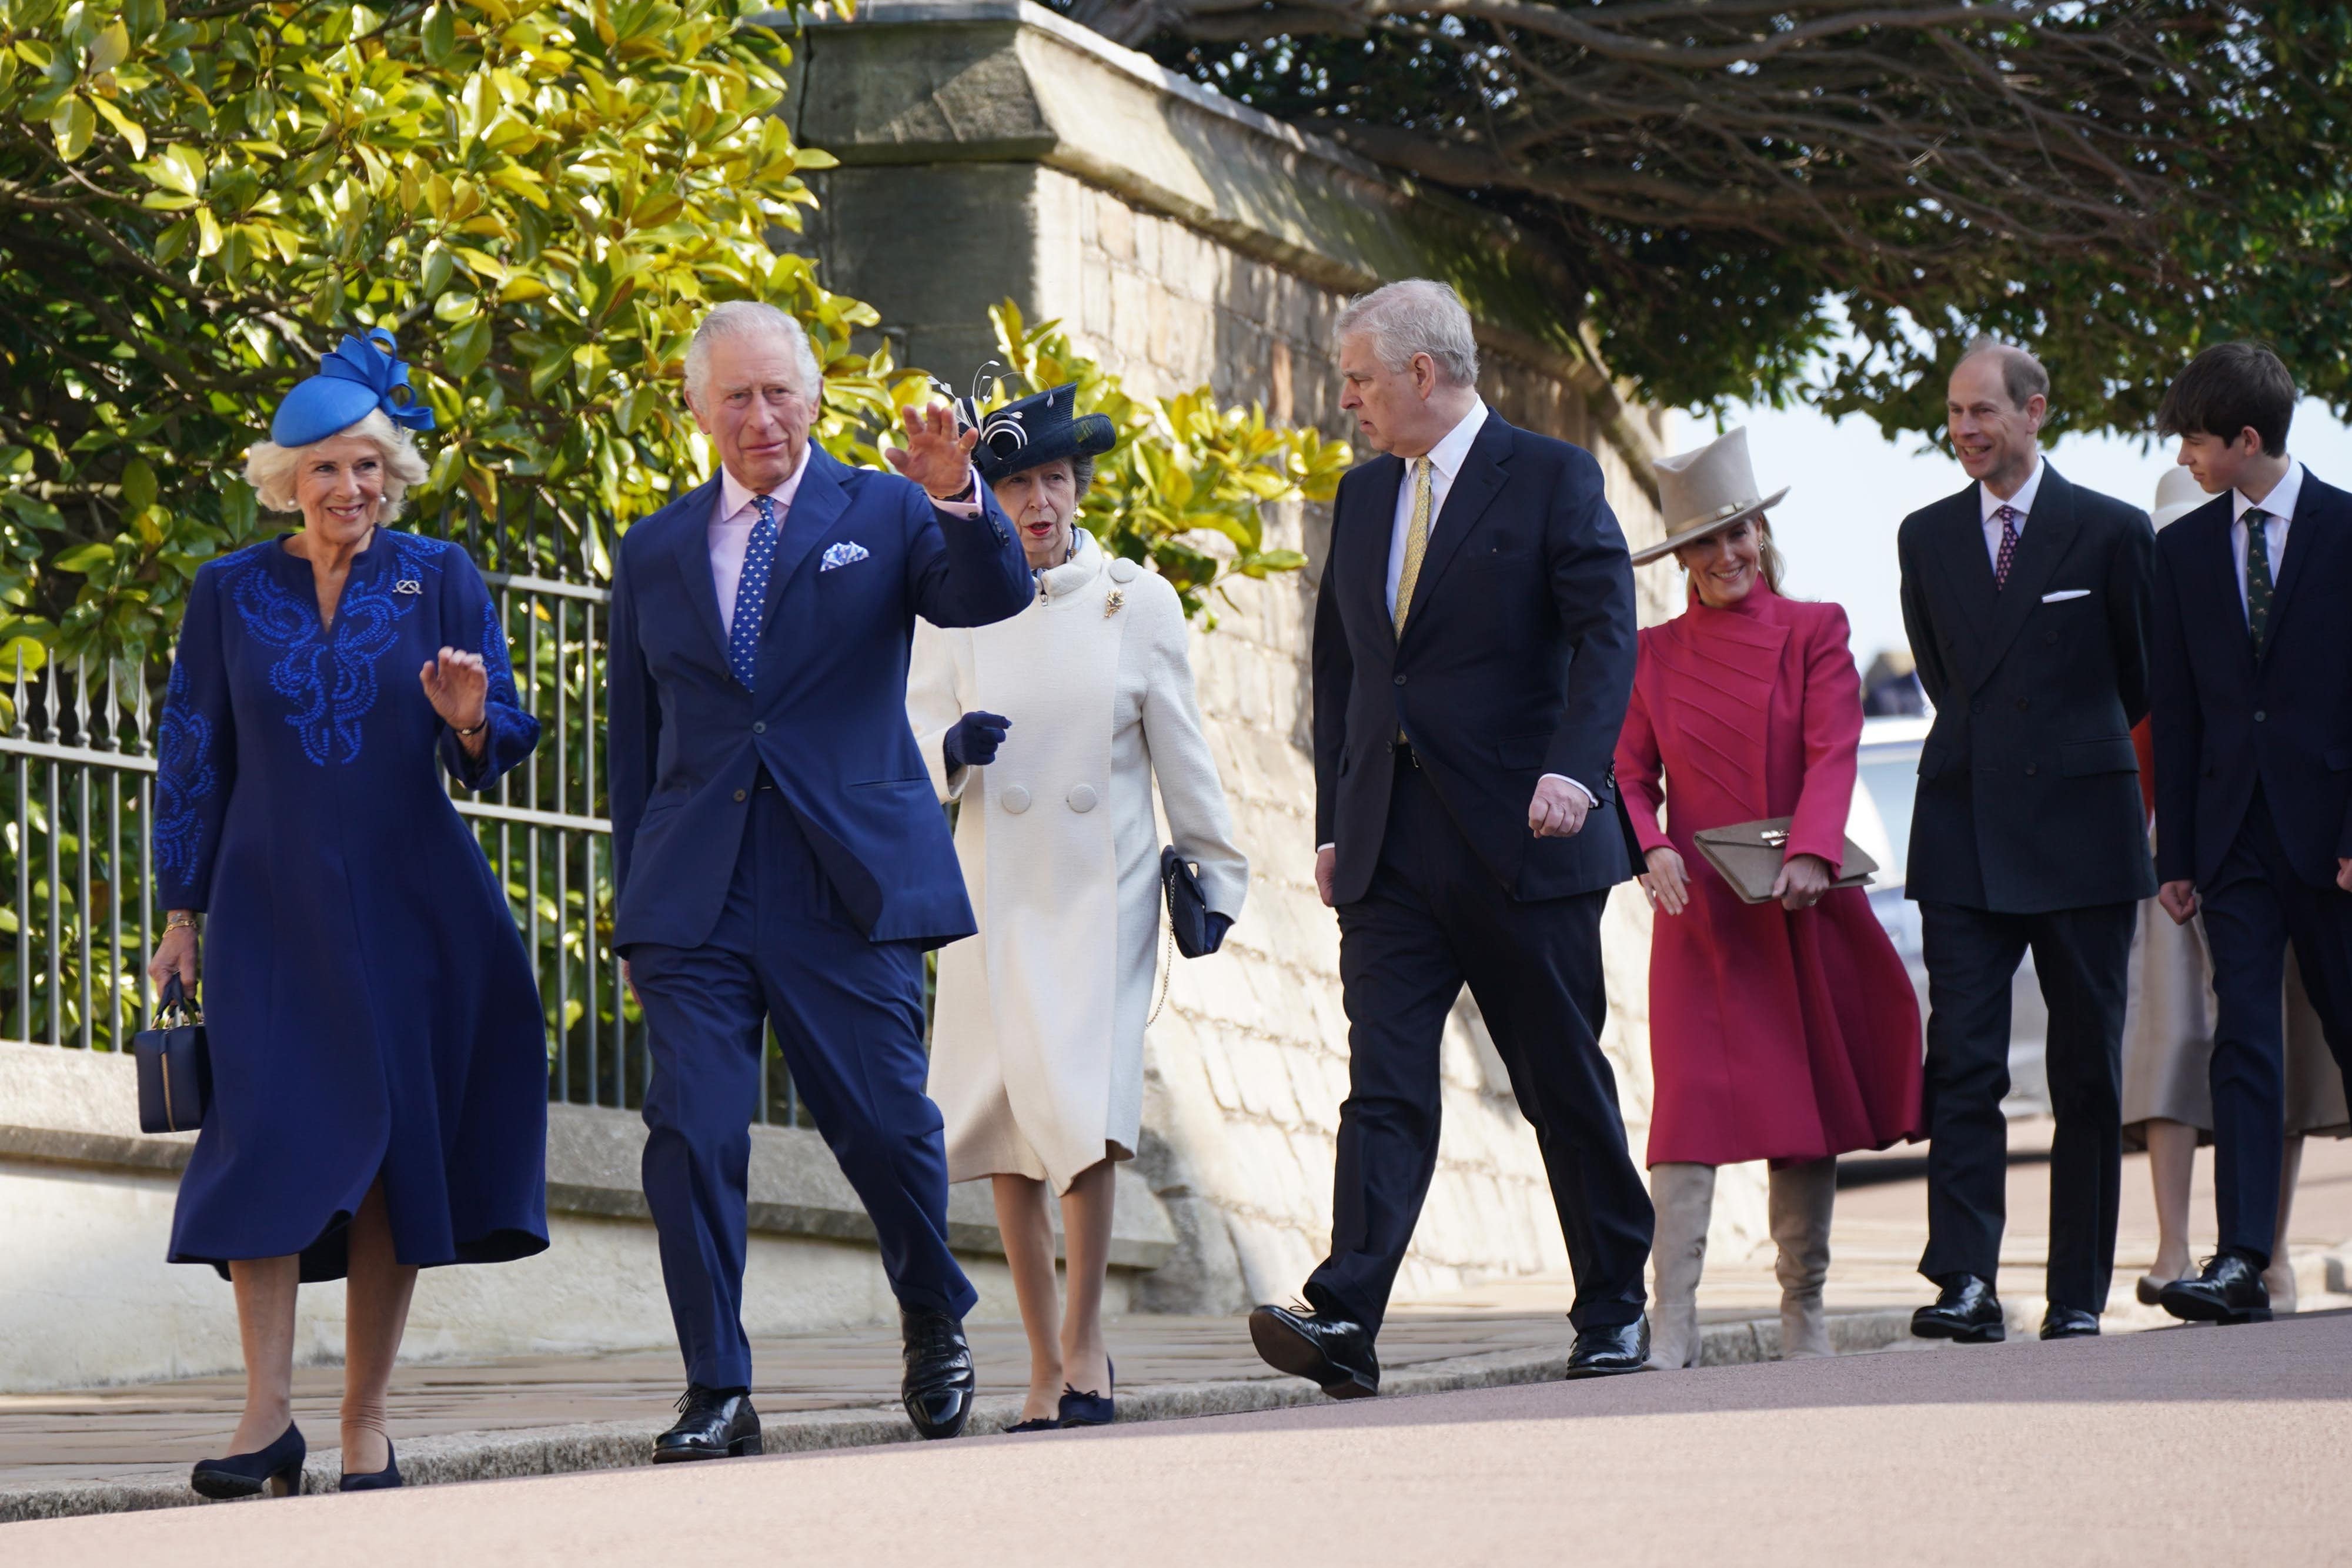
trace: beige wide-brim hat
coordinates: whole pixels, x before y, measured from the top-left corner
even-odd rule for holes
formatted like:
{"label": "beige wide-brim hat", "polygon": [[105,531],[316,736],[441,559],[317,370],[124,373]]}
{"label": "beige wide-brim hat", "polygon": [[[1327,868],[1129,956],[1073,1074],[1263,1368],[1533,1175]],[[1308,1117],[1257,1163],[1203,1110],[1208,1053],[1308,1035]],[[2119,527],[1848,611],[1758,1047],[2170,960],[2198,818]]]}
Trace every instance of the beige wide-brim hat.
{"label": "beige wide-brim hat", "polygon": [[1761,497],[1753,473],[1744,427],[1736,427],[1717,439],[1690,452],[1658,459],[1653,464],[1660,487],[1660,509],[1666,521],[1666,538],[1633,554],[1633,564],[1639,565],[1664,557],[1684,546],[1722,531],[1778,504],[1790,492],[1787,486],[1769,497]]}
{"label": "beige wide-brim hat", "polygon": [[2207,493],[2186,467],[2176,465],[2167,471],[2159,480],[2152,518],[2155,528],[2159,529],[2210,502],[2214,497]]}

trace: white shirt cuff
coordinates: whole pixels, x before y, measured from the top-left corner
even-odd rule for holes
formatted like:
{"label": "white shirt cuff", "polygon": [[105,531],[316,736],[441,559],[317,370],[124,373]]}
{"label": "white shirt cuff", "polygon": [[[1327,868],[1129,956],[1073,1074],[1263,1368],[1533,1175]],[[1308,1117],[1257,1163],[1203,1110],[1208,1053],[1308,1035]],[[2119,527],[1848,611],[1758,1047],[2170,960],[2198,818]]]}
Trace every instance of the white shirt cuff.
{"label": "white shirt cuff", "polygon": [[1597,796],[1590,789],[1575,779],[1555,773],[1542,774],[1543,779],[1558,779],[1572,787],[1585,797],[1589,809],[1597,808],[1599,803]]}
{"label": "white shirt cuff", "polygon": [[975,467],[968,467],[971,499],[944,501],[932,497],[931,502],[937,509],[952,515],[968,518],[975,518],[982,515],[980,489],[981,481]]}

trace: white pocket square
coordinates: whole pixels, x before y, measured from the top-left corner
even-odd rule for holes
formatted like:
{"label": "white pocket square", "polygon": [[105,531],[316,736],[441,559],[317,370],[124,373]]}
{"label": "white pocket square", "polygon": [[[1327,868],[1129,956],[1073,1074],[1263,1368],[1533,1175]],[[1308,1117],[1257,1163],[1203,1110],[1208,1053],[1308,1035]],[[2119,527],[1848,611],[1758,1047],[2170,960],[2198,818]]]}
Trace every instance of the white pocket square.
{"label": "white pocket square", "polygon": [[868,559],[869,551],[855,542],[844,541],[829,546],[821,558],[820,571],[827,571]]}
{"label": "white pocket square", "polygon": [[2053,591],[2043,595],[2041,601],[2044,603],[2053,603],[2089,596],[2091,591],[2086,589],[2072,589]]}

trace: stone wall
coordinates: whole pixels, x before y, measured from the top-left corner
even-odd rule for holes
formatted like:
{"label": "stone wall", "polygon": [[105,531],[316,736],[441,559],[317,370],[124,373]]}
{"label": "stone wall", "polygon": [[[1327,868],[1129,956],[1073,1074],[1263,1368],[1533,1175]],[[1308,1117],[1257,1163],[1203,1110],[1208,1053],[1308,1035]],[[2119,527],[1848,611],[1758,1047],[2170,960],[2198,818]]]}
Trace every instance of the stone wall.
{"label": "stone wall", "polygon": [[[1397,276],[1444,276],[1475,305],[1484,350],[1481,392],[1508,419],[1593,450],[1629,538],[1659,536],[1648,462],[1659,448],[1663,418],[1626,405],[1581,340],[1563,328],[1513,235],[1468,210],[1400,188],[1347,154],[1211,97],[1044,11],[1007,1],[886,4],[807,37],[798,133],[844,161],[820,185],[825,207],[805,238],[830,285],[868,299],[904,331],[901,357],[962,382],[990,354],[985,308],[1009,296],[1032,320],[1060,318],[1079,345],[1142,393],[1213,391],[1345,438],[1330,326],[1348,295]],[[1192,645],[1201,701],[1253,873],[1249,906],[1219,956],[1180,965],[1149,1045],[1143,1168],[1184,1238],[1176,1258],[1138,1286],[1141,1301],[1173,1310],[1224,1310],[1291,1293],[1326,1249],[1339,1109],[1349,1082],[1335,919],[1315,895],[1308,633],[1328,525],[1318,508],[1292,508],[1270,526],[1270,542],[1305,549],[1311,565],[1297,576],[1236,584]],[[1400,1301],[1567,1262],[1536,1147],[1474,1005],[1465,996],[1445,1035],[1441,1165],[1398,1291]],[[1629,886],[1613,896],[1603,926],[1612,1010],[1605,1033],[1638,1157],[1648,1117],[1645,904]],[[1763,1235],[1759,1180],[1726,1179],[1717,1245],[1743,1251]],[[1642,573],[1643,621],[1660,618],[1677,585],[1658,567]]]}

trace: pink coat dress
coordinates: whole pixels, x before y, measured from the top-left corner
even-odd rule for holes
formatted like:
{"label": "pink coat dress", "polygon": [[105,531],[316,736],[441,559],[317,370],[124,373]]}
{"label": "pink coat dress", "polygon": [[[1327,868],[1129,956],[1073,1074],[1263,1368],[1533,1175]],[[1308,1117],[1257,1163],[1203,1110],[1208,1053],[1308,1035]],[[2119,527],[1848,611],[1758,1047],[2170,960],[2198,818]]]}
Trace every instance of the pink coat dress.
{"label": "pink coat dress", "polygon": [[1684,859],[1691,902],[1679,916],[1655,915],[1649,1005],[1655,1087],[1648,1163],[1800,1162],[1916,1137],[1921,1130],[1922,1035],[1916,999],[1904,965],[1860,889],[1835,890],[1809,911],[1743,903],[1694,846],[1695,831],[1766,818],[1793,816],[1787,854],[1811,853],[1838,865],[1856,771],[1863,711],[1846,619],[1839,606],[1781,599],[1760,581],[1737,607],[1713,610],[1694,601],[1681,617],[1641,632],[1634,690],[1614,760],[1628,814],[1643,851],[1670,844]]}

